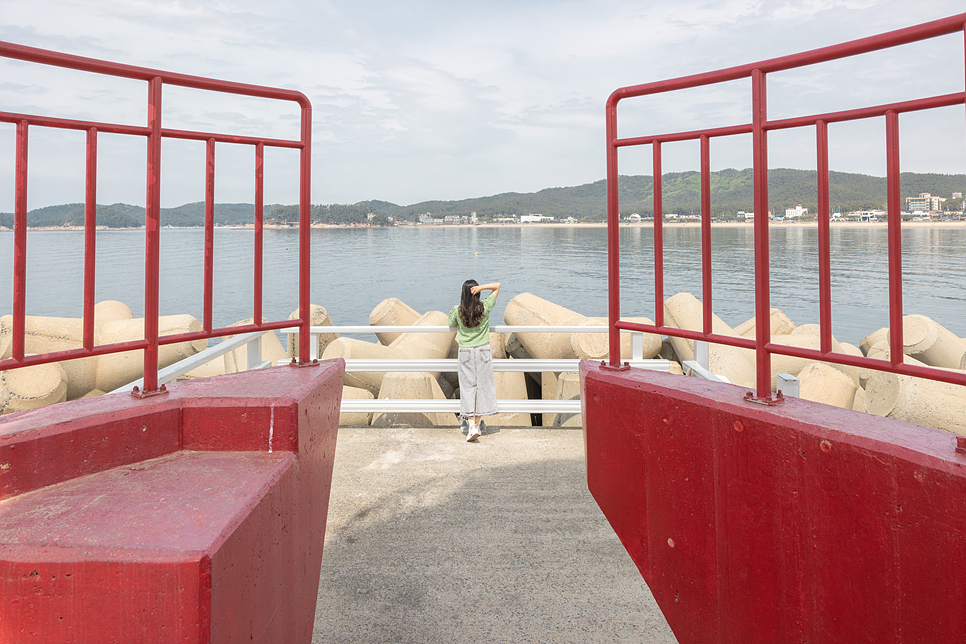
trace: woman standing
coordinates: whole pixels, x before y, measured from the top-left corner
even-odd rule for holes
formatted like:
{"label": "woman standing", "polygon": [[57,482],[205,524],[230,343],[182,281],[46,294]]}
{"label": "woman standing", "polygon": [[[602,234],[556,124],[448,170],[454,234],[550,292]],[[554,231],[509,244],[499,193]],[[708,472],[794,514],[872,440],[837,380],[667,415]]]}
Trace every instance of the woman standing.
{"label": "woman standing", "polygon": [[[468,443],[477,440],[486,426],[481,417],[496,414],[497,410],[492,358],[489,342],[489,316],[495,304],[500,288],[499,282],[481,285],[474,280],[467,280],[462,287],[460,304],[453,307],[449,313],[449,325],[457,327],[457,338],[459,346],[458,375],[461,403],[460,407],[461,427],[467,434]],[[492,292],[481,301],[479,294],[486,289]]]}

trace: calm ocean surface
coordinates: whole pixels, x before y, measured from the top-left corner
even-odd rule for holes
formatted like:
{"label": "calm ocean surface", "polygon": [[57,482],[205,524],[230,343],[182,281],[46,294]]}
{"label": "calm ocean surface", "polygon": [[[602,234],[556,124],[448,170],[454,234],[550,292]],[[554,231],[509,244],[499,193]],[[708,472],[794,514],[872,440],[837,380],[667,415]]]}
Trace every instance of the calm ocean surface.
{"label": "calm ocean surface", "polygon": [[[606,230],[602,228],[530,227],[476,228],[320,229],[312,230],[312,301],[325,307],[336,324],[366,324],[371,310],[385,297],[397,297],[419,311],[448,309],[458,301],[460,285],[466,278],[503,283],[496,314],[501,322],[506,302],[520,292],[530,292],[586,315],[606,316]],[[851,344],[888,323],[886,228],[833,228],[832,233],[833,334]],[[904,311],[930,316],[961,337],[966,335],[966,228],[908,228],[903,231]],[[27,315],[78,317],[82,315],[83,233],[79,231],[29,231]],[[818,323],[817,229],[804,227],[776,227],[771,230],[772,306],[782,309],[796,324]],[[714,311],[733,327],[754,315],[753,243],[751,227],[713,229]],[[166,229],[162,230],[161,314],[187,313],[202,318],[203,231],[199,229]],[[215,326],[224,326],[252,316],[252,230],[217,229],[215,236]],[[143,310],[143,231],[98,231],[96,299],[124,301],[139,316]],[[297,306],[297,230],[265,230],[264,315],[270,319],[285,319]],[[653,317],[653,239],[651,227],[622,228],[622,315]],[[665,297],[684,290],[701,295],[700,232],[697,228],[665,228]],[[13,233],[0,231],[0,315],[12,312]]]}

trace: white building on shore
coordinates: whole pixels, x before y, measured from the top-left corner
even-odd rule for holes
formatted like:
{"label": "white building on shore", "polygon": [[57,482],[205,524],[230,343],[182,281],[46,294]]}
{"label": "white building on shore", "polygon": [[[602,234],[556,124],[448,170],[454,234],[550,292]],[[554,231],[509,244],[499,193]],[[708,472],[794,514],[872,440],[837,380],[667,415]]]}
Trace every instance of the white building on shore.
{"label": "white building on shore", "polygon": [[526,215],[520,215],[520,223],[531,223],[543,221],[552,221],[556,218],[552,216],[545,216],[541,214],[534,214],[533,213]]}

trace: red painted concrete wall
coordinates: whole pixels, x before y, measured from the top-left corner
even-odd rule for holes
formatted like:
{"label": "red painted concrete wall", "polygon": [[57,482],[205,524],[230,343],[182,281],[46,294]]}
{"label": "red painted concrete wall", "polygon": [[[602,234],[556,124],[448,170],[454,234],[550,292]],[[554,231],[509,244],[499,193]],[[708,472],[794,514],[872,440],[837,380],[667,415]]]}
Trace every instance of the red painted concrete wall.
{"label": "red painted concrete wall", "polygon": [[588,487],[641,572],[681,644],[781,642],[962,643],[966,635],[966,455],[955,453],[956,437],[947,432],[790,398],[774,408],[743,401],[741,387],[640,370],[615,373],[587,360],[581,366]]}
{"label": "red painted concrete wall", "polygon": [[143,400],[120,394],[62,404],[0,418],[0,635],[1,642],[311,642],[344,370],[342,360],[304,368],[283,367],[170,385],[168,394]]}

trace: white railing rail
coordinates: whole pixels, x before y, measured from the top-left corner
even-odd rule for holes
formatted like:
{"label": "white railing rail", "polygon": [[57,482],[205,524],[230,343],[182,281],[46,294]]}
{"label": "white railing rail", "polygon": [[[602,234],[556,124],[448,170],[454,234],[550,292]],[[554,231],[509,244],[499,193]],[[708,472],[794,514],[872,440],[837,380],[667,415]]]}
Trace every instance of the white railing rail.
{"label": "white railing rail", "polygon": [[[182,375],[232,351],[247,344],[247,370],[271,366],[270,362],[261,360],[261,336],[272,330],[242,334],[226,339],[221,342],[158,371],[158,386],[174,381]],[[143,378],[118,388],[109,393],[129,391],[134,387],[143,387]]]}
{"label": "white railing rail", "polygon": [[[268,330],[239,335],[225,340],[158,372],[158,385],[166,384],[193,370],[242,346],[246,346],[247,369],[270,367],[270,362],[261,360],[261,336],[274,331]],[[359,399],[342,401],[342,412],[408,412],[459,412],[459,400],[442,400]],[[457,372],[457,359],[346,359],[346,372]],[[457,328],[445,326],[404,326],[340,325],[340,326],[310,326],[310,360],[317,359],[317,335],[324,334],[427,333],[454,333]],[[579,371],[578,359],[494,359],[494,372],[554,373]],[[580,413],[580,400],[499,400],[500,413]],[[492,325],[490,331],[506,333],[608,333],[608,326],[563,325],[559,326],[529,325]],[[632,357],[627,361],[632,367],[669,372],[671,363],[666,359],[643,359],[643,332],[621,331],[632,335]],[[723,382],[729,381],[708,371],[708,345],[704,342],[696,342],[694,361],[684,361],[685,374]],[[139,379],[111,392],[129,391],[144,381]],[[299,333],[297,326],[278,330],[284,334]]]}

